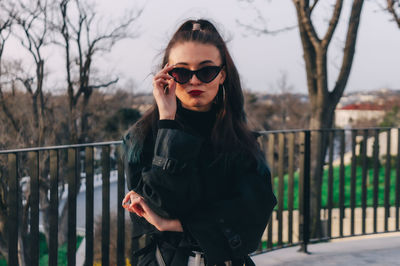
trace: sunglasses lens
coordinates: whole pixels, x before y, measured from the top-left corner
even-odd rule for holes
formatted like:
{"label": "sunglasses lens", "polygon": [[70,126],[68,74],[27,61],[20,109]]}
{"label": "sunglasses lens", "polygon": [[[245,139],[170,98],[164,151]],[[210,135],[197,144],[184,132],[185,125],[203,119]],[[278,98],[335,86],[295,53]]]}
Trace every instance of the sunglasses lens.
{"label": "sunglasses lens", "polygon": [[207,66],[209,67],[205,67],[197,71],[197,76],[199,80],[205,83],[208,83],[215,79],[218,74],[220,70],[220,67],[212,66]]}
{"label": "sunglasses lens", "polygon": [[196,76],[201,82],[206,83],[208,83],[215,79],[216,77],[219,73],[221,69],[221,67],[215,66],[207,66],[205,67],[200,69],[196,71],[192,71],[185,68],[175,68],[168,72],[170,76],[172,76],[176,82],[180,83],[181,84],[187,83],[192,77],[192,76],[194,72]]}
{"label": "sunglasses lens", "polygon": [[183,83],[187,83],[190,79],[192,75],[191,71],[184,68],[173,68],[169,73],[175,80],[177,82],[183,84]]}

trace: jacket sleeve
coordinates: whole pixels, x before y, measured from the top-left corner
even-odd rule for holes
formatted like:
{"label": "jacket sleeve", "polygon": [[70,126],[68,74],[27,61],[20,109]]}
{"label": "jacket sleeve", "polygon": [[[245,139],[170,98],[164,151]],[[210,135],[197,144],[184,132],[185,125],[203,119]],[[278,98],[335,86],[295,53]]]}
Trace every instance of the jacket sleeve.
{"label": "jacket sleeve", "polygon": [[[133,190],[144,197],[149,206],[158,214],[166,218],[175,218],[183,215],[189,211],[200,199],[202,186],[196,165],[196,160],[202,144],[202,138],[197,137],[175,128],[159,128],[156,137],[153,152],[148,152],[148,154],[139,160],[125,156],[125,166],[128,186],[129,190]],[[125,138],[124,145],[129,145]],[[125,147],[128,151],[131,147]]]}
{"label": "jacket sleeve", "polygon": [[181,222],[185,230],[189,231],[190,235],[194,237],[205,252],[208,260],[210,264],[214,264],[234,258],[242,258],[246,255],[256,250],[258,246],[273,209],[276,204],[276,199],[272,190],[270,172],[264,162],[256,162],[256,160],[249,160],[249,156],[241,156],[241,159],[235,160],[234,165],[232,180],[234,183],[235,196],[233,198],[213,203],[209,206],[200,208],[194,211],[188,216],[182,217]]}

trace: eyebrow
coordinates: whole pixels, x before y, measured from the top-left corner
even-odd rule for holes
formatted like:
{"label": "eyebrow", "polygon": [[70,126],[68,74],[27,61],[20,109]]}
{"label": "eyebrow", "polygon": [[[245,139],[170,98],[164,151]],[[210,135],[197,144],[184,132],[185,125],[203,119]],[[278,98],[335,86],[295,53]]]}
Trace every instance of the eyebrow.
{"label": "eyebrow", "polygon": [[[212,63],[216,64],[211,60],[207,60],[200,62],[199,65],[203,65],[208,63]],[[174,65],[180,65],[178,64],[185,65],[190,65],[188,63],[184,62],[179,62]]]}

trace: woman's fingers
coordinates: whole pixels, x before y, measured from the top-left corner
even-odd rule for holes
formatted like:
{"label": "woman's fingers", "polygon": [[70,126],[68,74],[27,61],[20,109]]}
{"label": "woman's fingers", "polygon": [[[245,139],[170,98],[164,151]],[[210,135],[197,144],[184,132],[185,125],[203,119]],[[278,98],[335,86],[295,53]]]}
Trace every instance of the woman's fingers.
{"label": "woman's fingers", "polygon": [[131,191],[127,193],[124,198],[122,202],[122,205],[125,209],[126,205],[129,205],[129,203],[131,196],[132,192]]}
{"label": "woman's fingers", "polygon": [[174,79],[167,73],[175,67],[173,65],[170,67],[168,63],[167,63],[162,70],[155,75],[153,79],[153,85],[155,85],[154,87],[158,88],[159,89],[164,89],[164,87],[157,86],[157,81],[161,81],[160,80],[167,82]]}
{"label": "woman's fingers", "polygon": [[166,64],[163,69],[156,74],[153,79],[153,94],[157,104],[159,112],[159,119],[174,119],[175,117],[177,107],[176,104],[176,97],[175,92],[176,84],[173,78],[168,74],[168,70],[169,71],[174,68],[174,65],[170,66],[171,65]]}
{"label": "woman's fingers", "polygon": [[162,73],[158,73],[158,74],[154,76],[154,80],[161,79],[169,80],[174,78],[169,75],[170,74]]}
{"label": "woman's fingers", "polygon": [[128,202],[132,195],[141,196],[134,191],[132,190],[128,192],[125,196],[122,202],[123,205]]}
{"label": "woman's fingers", "polygon": [[168,81],[167,81],[163,79],[158,79],[154,81],[155,89],[159,91],[164,89],[166,85],[167,86],[169,85]]}
{"label": "woman's fingers", "polygon": [[143,216],[143,211],[144,213],[142,206],[140,205],[144,203],[144,202],[143,198],[139,196],[129,195],[130,197],[130,202],[123,205],[124,208],[130,212],[136,213],[139,216]]}
{"label": "woman's fingers", "polygon": [[140,216],[142,216],[143,210],[139,204],[143,199],[140,195],[133,191],[129,191],[125,196],[122,202],[123,209],[124,208],[128,210],[128,211],[133,212]]}
{"label": "woman's fingers", "polygon": [[132,200],[131,199],[131,203],[129,207],[129,208],[139,216],[143,216],[144,211],[141,205],[143,204],[143,199],[139,197],[137,197]]}

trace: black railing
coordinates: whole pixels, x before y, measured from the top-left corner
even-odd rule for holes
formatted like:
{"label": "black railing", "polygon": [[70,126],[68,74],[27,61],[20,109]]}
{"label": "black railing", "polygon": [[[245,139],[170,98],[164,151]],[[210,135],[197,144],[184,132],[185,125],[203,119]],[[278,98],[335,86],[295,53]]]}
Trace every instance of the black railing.
{"label": "black railing", "polygon": [[[48,220],[49,231],[48,259],[49,265],[58,265],[58,249],[59,201],[62,197],[59,192],[65,192],[63,188],[67,188],[66,204],[68,205],[67,230],[67,259],[68,265],[76,265],[77,225],[77,197],[82,180],[84,182],[86,194],[85,205],[85,265],[93,265],[94,259],[93,249],[94,245],[94,174],[95,168],[94,150],[101,150],[101,158],[99,168],[102,172],[101,179],[102,186],[101,237],[101,259],[102,265],[109,265],[110,239],[110,149],[114,149],[114,157],[118,174],[117,202],[121,203],[125,192],[125,185],[123,165],[117,148],[122,142],[106,142],[100,143],[25,149],[0,151],[4,169],[2,179],[7,181],[8,187],[7,207],[8,211],[7,226],[9,235],[8,242],[8,265],[18,265],[18,232],[21,222],[21,203],[23,195],[22,191],[21,176],[28,173],[30,186],[29,207],[29,261],[29,265],[39,265],[39,180],[44,180],[48,182],[49,211]],[[125,225],[124,211],[121,204],[117,204],[117,257],[118,265],[123,265],[125,261],[124,249],[125,235],[124,231]],[[81,172],[85,172],[84,179],[81,179]]]}
{"label": "black railing", "polygon": [[[294,245],[301,245],[301,250],[307,252],[307,243],[317,241],[354,236],[399,231],[400,177],[400,128],[369,128],[343,130],[337,129],[308,131],[298,130],[262,132],[263,136],[261,140],[272,172],[274,189],[278,202],[263,238],[266,243],[257,253]],[[326,146],[326,152],[322,154],[324,164],[319,189],[315,190],[320,215],[312,218],[311,199],[310,192],[311,176],[314,172],[316,157],[312,155],[316,148],[315,143],[319,138]],[[312,219],[317,220],[315,227],[311,226]]]}
{"label": "black railing", "polygon": [[[395,231],[399,231],[400,179],[400,129],[380,128],[371,129],[329,130],[309,131],[305,130],[261,132],[260,143],[265,152],[272,173],[274,190],[278,199],[278,204],[265,231],[258,253],[288,246],[301,245],[301,250],[306,252],[309,242],[352,236]],[[85,213],[84,218],[85,256],[85,265],[92,265],[96,261],[104,265],[115,264],[124,266],[127,258],[133,264],[135,263],[126,251],[132,249],[126,244],[126,239],[125,212],[120,204],[126,192],[123,165],[118,153],[121,142],[107,142],[101,143],[0,151],[0,181],[6,184],[7,190],[8,265],[18,265],[18,234],[21,233],[22,213],[27,210],[29,239],[29,260],[32,265],[39,265],[39,245],[40,213],[45,211],[39,202],[43,202],[41,191],[46,191],[48,204],[47,215],[48,222],[41,221],[48,226],[48,265],[57,265],[59,228],[62,222],[59,214],[62,201],[68,204],[67,227],[67,265],[76,265],[77,225],[77,200],[80,188],[85,187]],[[318,211],[316,227],[311,227],[310,186],[314,163],[312,154],[315,150],[314,139],[320,139],[327,147],[327,153],[323,153],[325,165],[320,180],[321,184],[317,194]],[[101,229],[96,233],[101,234],[101,243],[98,252],[101,258],[94,256],[95,216],[96,205],[94,192],[96,176],[101,178]],[[117,223],[111,226],[110,202],[116,198]],[[116,173],[117,193],[110,196],[110,173]],[[24,196],[24,184],[29,184],[29,202]],[[117,227],[117,234],[110,235],[111,227]],[[133,247],[139,243],[129,243]],[[111,261],[110,254],[116,259]],[[115,240],[116,245],[110,245]]]}

